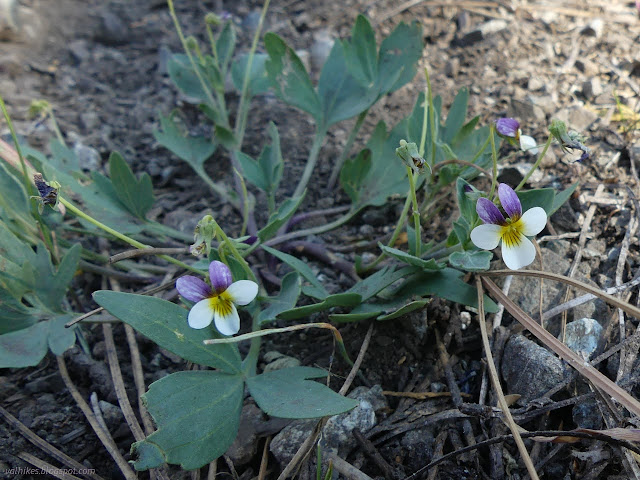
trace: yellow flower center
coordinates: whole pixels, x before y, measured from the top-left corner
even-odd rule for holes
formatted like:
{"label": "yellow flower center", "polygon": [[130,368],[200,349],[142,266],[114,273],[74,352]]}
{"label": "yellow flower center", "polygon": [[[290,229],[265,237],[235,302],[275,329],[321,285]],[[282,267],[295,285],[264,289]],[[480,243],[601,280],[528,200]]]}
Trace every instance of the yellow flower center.
{"label": "yellow flower center", "polygon": [[508,219],[506,224],[500,228],[500,236],[502,240],[504,246],[511,248],[520,245],[524,236],[523,234],[524,226],[521,218],[514,219]]}
{"label": "yellow flower center", "polygon": [[218,295],[215,295],[209,298],[209,302],[210,308],[220,316],[225,317],[232,312],[232,305],[233,303],[230,295],[225,291],[224,291]]}

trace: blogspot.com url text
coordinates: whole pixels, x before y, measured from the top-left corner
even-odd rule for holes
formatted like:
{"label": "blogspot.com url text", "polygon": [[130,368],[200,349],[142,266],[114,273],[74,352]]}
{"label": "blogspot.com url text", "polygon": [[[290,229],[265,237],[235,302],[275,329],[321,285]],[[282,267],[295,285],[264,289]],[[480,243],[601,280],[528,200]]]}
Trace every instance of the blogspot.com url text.
{"label": "blogspot.com url text", "polygon": [[8,469],[0,470],[0,474],[11,475],[64,475],[62,474],[80,475],[95,474],[97,470],[88,468],[84,469],[66,468],[46,468],[24,467],[15,467]]}

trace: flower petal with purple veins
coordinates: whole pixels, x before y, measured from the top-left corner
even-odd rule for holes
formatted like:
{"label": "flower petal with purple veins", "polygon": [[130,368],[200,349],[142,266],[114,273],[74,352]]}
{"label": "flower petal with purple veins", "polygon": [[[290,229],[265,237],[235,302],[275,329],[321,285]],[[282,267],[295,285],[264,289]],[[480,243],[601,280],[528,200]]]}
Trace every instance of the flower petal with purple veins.
{"label": "flower petal with purple veins", "polygon": [[476,206],[476,210],[481,220],[486,224],[504,225],[506,223],[504,217],[496,205],[486,198],[482,197],[478,199]]}
{"label": "flower petal with purple veins", "polygon": [[223,263],[219,261],[214,261],[210,263],[209,269],[209,273],[211,281],[212,286],[215,292],[219,294],[225,291],[231,284],[233,280],[231,272],[228,266]]}
{"label": "flower petal with purple veins", "polygon": [[184,276],[176,280],[176,288],[181,296],[193,302],[198,302],[211,295],[212,291],[210,287],[200,278],[193,276]]}
{"label": "flower petal with purple veins", "polygon": [[513,118],[500,118],[495,122],[496,130],[500,135],[507,137],[515,138],[518,136],[518,132],[520,125],[518,121]]}
{"label": "flower petal with purple veins", "polygon": [[515,192],[511,187],[504,183],[500,183],[498,187],[498,195],[500,199],[501,204],[505,211],[511,219],[519,219],[522,215],[522,208],[521,203]]}

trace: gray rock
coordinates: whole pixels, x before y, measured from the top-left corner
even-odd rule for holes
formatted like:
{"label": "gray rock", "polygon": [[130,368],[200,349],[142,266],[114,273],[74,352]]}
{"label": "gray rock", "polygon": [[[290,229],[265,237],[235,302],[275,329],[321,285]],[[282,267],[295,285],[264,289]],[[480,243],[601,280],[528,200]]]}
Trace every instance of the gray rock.
{"label": "gray rock", "polygon": [[85,132],[90,133],[98,128],[100,124],[100,119],[97,113],[91,109],[80,114],[80,122]]}
{"label": "gray rock", "polygon": [[597,114],[580,105],[574,105],[563,109],[558,112],[555,117],[559,120],[564,121],[569,128],[577,130],[579,132],[586,130],[597,118]]}
{"label": "gray rock", "polygon": [[595,399],[596,398],[591,397],[579,403],[575,404],[572,410],[572,417],[574,422],[578,428],[599,429],[603,428],[603,422],[602,415]]}
{"label": "gray rock", "polygon": [[311,67],[316,71],[320,71],[327,59],[333,47],[334,41],[330,34],[327,30],[320,30],[314,34],[314,41],[309,51],[310,55]]}
{"label": "gray rock", "polygon": [[562,362],[552,353],[521,335],[514,335],[508,340],[504,351],[501,371],[509,393],[521,395],[519,402],[525,406],[529,401],[539,398],[552,388],[563,381],[565,372]]}
{"label": "gray rock", "polygon": [[261,9],[255,9],[250,12],[242,19],[241,24],[241,28],[247,31],[250,35],[254,34],[258,27],[261,15]]}
{"label": "gray rock", "polygon": [[120,425],[121,423],[125,421],[123,413],[119,407],[103,400],[98,401],[99,406],[106,424],[110,431],[116,430]]}
{"label": "gray rock", "polygon": [[[355,428],[364,433],[376,425],[376,417],[375,412],[387,406],[386,400],[382,393],[382,388],[377,385],[370,389],[363,387],[357,387],[347,397],[357,399],[361,402],[357,407],[350,411],[329,419],[323,430],[322,437],[322,447],[324,451],[337,453],[341,458],[345,458],[348,453],[357,445],[352,433]],[[281,465],[285,465],[290,462],[301,444],[306,440],[313,430],[316,420],[301,420],[293,422],[276,435],[270,445],[271,452]]]}
{"label": "gray rock", "polygon": [[501,19],[494,19],[477,26],[477,27],[465,34],[461,41],[462,44],[466,46],[483,40],[489,36],[498,33],[507,29],[508,25],[506,21]]}
{"label": "gray rock", "polygon": [[89,50],[87,41],[83,39],[79,39],[73,41],[69,43],[68,47],[69,53],[74,64],[79,65],[90,58],[91,54]]}
{"label": "gray rock", "polygon": [[599,18],[595,18],[579,32],[583,35],[595,37],[596,39],[601,37],[604,29],[604,24],[603,20]]}
{"label": "gray rock", "polygon": [[602,334],[603,328],[596,320],[589,318],[581,318],[581,319],[568,323],[566,327],[565,344],[575,352],[587,359],[597,350],[598,346],[602,339]]}
{"label": "gray rock", "polygon": [[85,145],[78,141],[73,145],[73,150],[77,157],[80,166],[82,170],[90,172],[96,171],[100,169],[102,161],[100,154],[96,149]]}
{"label": "gray rock", "polygon": [[[500,171],[499,178],[500,181],[511,185],[518,185],[523,178],[530,170],[533,164],[524,163],[515,164],[506,166]],[[528,180],[527,182],[531,184],[541,182],[545,176],[540,169],[536,169]],[[547,174],[547,180],[549,177]]]}
{"label": "gray rock", "polygon": [[0,0],[0,40],[11,40],[16,38],[19,32],[17,9],[18,4],[16,0]]}
{"label": "gray rock", "polygon": [[259,425],[265,423],[262,411],[254,403],[249,403],[244,405],[242,410],[238,434],[226,453],[231,459],[236,466],[241,466],[250,462],[257,452],[258,439],[257,430]]}
{"label": "gray rock", "polygon": [[31,394],[36,393],[47,392],[54,393],[64,389],[65,387],[61,377],[58,373],[53,373],[51,374],[37,378],[25,384],[24,389],[27,392]]}
{"label": "gray rock", "polygon": [[267,364],[263,369],[265,373],[268,372],[282,369],[287,368],[300,366],[301,362],[296,358],[288,356],[283,355]]}
{"label": "gray rock", "polygon": [[582,83],[582,93],[585,98],[590,99],[598,96],[604,92],[603,87],[601,82],[598,77],[594,77]]}
{"label": "gray rock", "polygon": [[542,78],[535,76],[533,76],[529,78],[528,84],[527,86],[530,91],[535,91],[544,89],[546,85],[546,83]]}
{"label": "gray rock", "polygon": [[521,122],[532,121],[543,122],[546,120],[546,116],[542,108],[528,100],[524,100],[512,99],[509,110],[509,116],[519,119]]}
{"label": "gray rock", "polygon": [[458,58],[454,57],[447,61],[444,68],[445,75],[452,78],[456,78],[458,75],[460,67],[460,62]]}
{"label": "gray rock", "polygon": [[128,27],[123,19],[111,11],[103,11],[98,18],[98,26],[94,35],[95,40],[105,45],[112,46],[117,46],[127,44],[130,39],[130,32]]}

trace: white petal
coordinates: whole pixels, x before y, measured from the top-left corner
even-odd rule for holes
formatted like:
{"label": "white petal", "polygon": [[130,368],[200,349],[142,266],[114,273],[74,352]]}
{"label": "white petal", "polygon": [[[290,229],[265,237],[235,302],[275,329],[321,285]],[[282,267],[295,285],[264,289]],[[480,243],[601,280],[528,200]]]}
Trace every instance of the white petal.
{"label": "white petal", "polygon": [[214,316],[214,312],[211,306],[210,299],[204,299],[194,305],[189,312],[188,317],[188,323],[191,328],[198,329],[202,329],[210,325]]}
{"label": "white petal", "polygon": [[240,321],[238,313],[235,305],[231,304],[231,312],[225,316],[224,316],[217,312],[215,312],[214,318],[216,329],[222,334],[228,336],[236,334],[240,328]]}
{"label": "white petal", "polygon": [[238,305],[246,305],[252,301],[256,296],[258,292],[258,284],[249,280],[240,280],[230,285],[227,289],[226,292],[234,303]]}
{"label": "white petal", "polygon": [[492,224],[484,224],[476,227],[471,231],[470,237],[473,243],[479,248],[487,250],[491,250],[497,247],[501,239],[500,234],[501,226]]}
{"label": "white petal", "polygon": [[503,261],[509,269],[516,270],[529,265],[535,260],[536,252],[534,245],[530,240],[523,236],[519,245],[510,247],[503,243],[502,253]]}
{"label": "white petal", "polygon": [[530,136],[524,135],[520,135],[520,145],[522,150],[532,154],[533,155],[537,155],[538,151],[537,144],[534,138]]}
{"label": "white petal", "polygon": [[535,236],[543,230],[547,221],[547,215],[544,209],[540,207],[535,207],[526,211],[523,215],[521,219],[523,225],[523,229],[522,233],[527,236]]}

